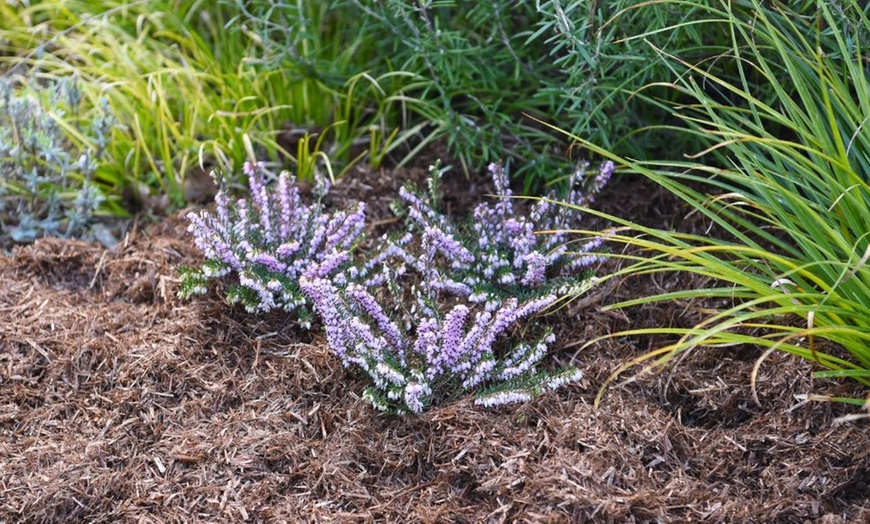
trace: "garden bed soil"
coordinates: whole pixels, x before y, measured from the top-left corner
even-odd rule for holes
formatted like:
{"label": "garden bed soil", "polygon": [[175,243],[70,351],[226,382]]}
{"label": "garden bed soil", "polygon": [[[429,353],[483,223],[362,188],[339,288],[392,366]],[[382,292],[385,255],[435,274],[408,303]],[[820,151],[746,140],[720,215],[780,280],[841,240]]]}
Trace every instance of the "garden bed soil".
{"label": "garden bed soil", "polygon": [[[601,384],[619,365],[667,342],[664,338],[621,337],[581,347],[596,336],[631,328],[690,324],[700,318],[701,303],[655,304],[624,311],[600,311],[601,304],[702,283],[680,275],[633,278],[561,316],[553,361],[575,364],[585,372],[584,380],[523,405],[484,410],[465,399],[432,408],[420,416],[390,417],[377,413],[359,397],[366,381],[340,365],[319,334],[299,331],[279,313],[254,316],[224,304],[214,293],[185,303],[174,296],[179,282],[176,266],[200,261],[180,214],[148,227],[135,224],[120,245],[107,250],[94,243],[45,239],[0,260],[0,522],[797,522],[870,522],[870,437],[867,420],[838,421],[857,409],[840,404],[802,401],[795,396],[812,392],[850,396],[862,394],[853,384],[812,380],[812,364],[777,352],[762,362],[757,381],[758,406],[752,397],[751,370],[762,352],[753,346],[694,351],[676,366],[607,388],[599,408],[592,405]],[[681,203],[645,180],[618,178],[597,202],[601,208],[655,227],[704,228]],[[337,186],[338,194],[367,200],[377,229],[391,223],[387,205],[402,178],[393,173],[357,173]],[[487,190],[485,182],[469,183],[454,172],[447,202],[461,209]],[[424,169],[405,174],[422,181]]]}

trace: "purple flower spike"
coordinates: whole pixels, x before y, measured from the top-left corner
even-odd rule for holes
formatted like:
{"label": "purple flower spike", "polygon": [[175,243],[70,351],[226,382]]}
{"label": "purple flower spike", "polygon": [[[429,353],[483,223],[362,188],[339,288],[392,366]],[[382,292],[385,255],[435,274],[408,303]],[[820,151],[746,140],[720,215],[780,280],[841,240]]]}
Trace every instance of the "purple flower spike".
{"label": "purple flower spike", "polygon": [[[491,164],[488,169],[495,189],[494,200],[476,205],[470,224],[456,224],[434,210],[434,204],[405,188],[401,189],[400,196],[407,209],[410,225],[420,231],[418,245],[406,244],[399,248],[392,245],[383,251],[392,250],[391,255],[401,254],[407,264],[421,272],[431,292],[445,292],[489,304],[495,300],[519,293],[545,295],[568,279],[577,278],[578,273],[601,260],[593,253],[601,244],[587,243],[582,251],[568,249],[565,244],[572,240],[570,230],[575,229],[581,217],[577,210],[550,202],[562,198],[567,204],[586,205],[607,182],[615,168],[612,162],[605,162],[585,193],[581,188],[587,181],[586,164],[580,165],[569,178],[570,188],[566,194],[551,193],[533,205],[528,215],[520,215],[513,203],[508,174],[500,164]],[[443,170],[432,169],[433,176],[438,176]],[[438,186],[436,182],[431,182],[430,187]]]}
{"label": "purple flower spike", "polygon": [[179,296],[186,297],[203,290],[205,281],[227,275],[225,268],[237,274],[239,290],[231,288],[227,296],[232,300],[240,302],[250,311],[267,311],[277,307],[291,312],[309,301],[297,289],[280,283],[295,283],[307,269],[317,266],[314,277],[325,278],[340,271],[349,259],[348,250],[355,245],[364,228],[364,205],[360,204],[353,212],[327,213],[320,201],[310,205],[303,203],[294,177],[285,172],[281,173],[276,184],[267,187],[265,165],[260,162],[246,162],[243,169],[249,180],[249,196],[232,202],[222,190],[216,197],[215,214],[204,211],[188,215],[195,243],[208,260],[201,270],[186,271]]}

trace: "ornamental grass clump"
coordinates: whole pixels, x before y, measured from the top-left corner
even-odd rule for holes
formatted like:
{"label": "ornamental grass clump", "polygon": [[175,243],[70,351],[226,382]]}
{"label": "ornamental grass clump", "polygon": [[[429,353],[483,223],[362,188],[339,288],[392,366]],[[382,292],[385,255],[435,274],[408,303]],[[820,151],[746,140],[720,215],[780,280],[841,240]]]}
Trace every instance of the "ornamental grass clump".
{"label": "ornamental grass clump", "polygon": [[266,186],[264,164],[247,162],[244,171],[249,178],[249,197],[232,201],[223,187],[215,198],[215,210],[188,214],[190,231],[198,248],[204,253],[206,260],[201,268],[181,268],[183,279],[179,296],[183,298],[207,292],[207,281],[233,275],[237,278],[227,289],[227,299],[230,304],[241,303],[248,312],[264,312],[277,308],[296,313],[303,325],[309,325],[310,315],[305,298],[298,286],[298,280],[303,271],[317,265],[311,274],[317,277],[329,277],[348,261],[350,250],[361,235],[364,224],[364,204],[360,203],[353,211],[326,212],[321,198],[328,192],[328,182],[320,179],[314,191],[315,202],[310,205],[305,204],[293,176],[286,172],[280,174],[275,185]]}
{"label": "ornamental grass clump", "polygon": [[[389,249],[402,255],[409,264],[415,267],[433,288],[468,298],[472,303],[487,303],[487,309],[493,310],[505,297],[540,297],[554,292],[564,295],[570,295],[585,289],[587,283],[577,275],[602,259],[595,252],[601,248],[602,240],[598,238],[572,243],[569,234],[581,220],[581,213],[576,207],[588,205],[609,180],[615,165],[609,161],[602,164],[595,175],[587,176],[588,164],[582,164],[569,176],[567,192],[551,191],[547,198],[537,200],[526,215],[520,214],[509,186],[509,177],[502,166],[493,163],[489,167],[495,187],[495,199],[478,205],[474,210],[470,221],[457,224],[437,211],[438,203],[437,186],[441,171],[433,168],[428,199],[406,188],[401,188],[400,194],[413,229],[419,232],[421,256],[410,253],[403,244],[408,238],[393,243]],[[555,205],[556,199],[571,206]]]}
{"label": "ornamental grass clump", "polygon": [[[756,0],[735,3],[723,0],[700,7],[704,27],[719,25],[732,35],[731,47],[719,57],[720,67],[734,70],[733,76],[714,75],[701,64],[666,56],[676,67],[692,69],[672,86],[681,100],[671,107],[684,132],[705,140],[707,148],[683,162],[638,162],[622,158],[627,167],[658,182],[707,217],[712,227],[701,235],[647,228],[616,217],[604,217],[620,225],[607,239],[633,247],[616,256],[637,262],[607,278],[622,278],[627,275],[684,272],[703,276],[704,288],[673,291],[614,304],[607,308],[624,308],[680,299],[692,304],[700,298],[719,300],[717,309],[704,302],[701,321],[692,327],[636,329],[606,336],[679,335],[672,343],[635,358],[614,372],[605,385],[636,364],[644,371],[656,370],[703,348],[764,348],[750,375],[754,386],[766,357],[777,350],[803,358],[822,368],[813,374],[817,379],[849,378],[870,389],[870,64],[868,60],[870,16],[866,2],[855,0],[812,0],[800,3]],[[866,392],[855,398],[809,396],[866,405]],[[584,146],[597,147],[577,137]]]}

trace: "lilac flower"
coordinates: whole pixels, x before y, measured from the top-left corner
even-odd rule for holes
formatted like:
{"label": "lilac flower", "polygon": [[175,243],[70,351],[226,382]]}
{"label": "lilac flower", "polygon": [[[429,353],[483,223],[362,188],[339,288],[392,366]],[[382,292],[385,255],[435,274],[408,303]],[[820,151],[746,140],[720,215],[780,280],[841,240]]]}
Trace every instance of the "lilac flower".
{"label": "lilac flower", "polygon": [[353,243],[361,234],[365,224],[365,220],[364,211],[365,207],[364,203],[359,203],[357,209],[357,211],[349,215],[344,212],[336,213],[331,219],[326,227],[326,249],[349,249]]}
{"label": "lilac flower", "polygon": [[275,252],[278,258],[282,260],[289,260],[301,249],[301,244],[296,240],[279,245]]}
{"label": "lilac flower", "polygon": [[592,198],[603,189],[609,181],[615,168],[615,164],[611,161],[606,161],[601,166],[598,175],[593,180],[592,186],[589,192],[590,198]]}
{"label": "lilac flower", "polygon": [[287,266],[285,263],[281,262],[273,256],[267,253],[259,253],[250,258],[252,263],[261,265],[269,271],[275,273],[281,273]]}
{"label": "lilac flower", "polygon": [[436,279],[429,283],[429,285],[433,291],[445,291],[453,295],[466,296],[470,295],[471,291],[471,287],[463,283],[450,280]]}
{"label": "lilac flower", "polygon": [[577,382],[582,379],[582,371],[575,369],[569,369],[555,376],[550,377],[544,382],[544,386],[550,390],[555,390],[569,383]]}
{"label": "lilac flower", "polygon": [[376,367],[377,373],[386,378],[388,382],[398,386],[403,386],[406,382],[405,376],[400,372],[382,361]]}
{"label": "lilac flower", "polygon": [[526,267],[526,271],[521,281],[522,285],[532,287],[540,285],[544,283],[546,279],[545,273],[547,265],[547,258],[539,252],[533,252],[526,255],[522,261]]}
{"label": "lilac flower", "polygon": [[501,370],[496,376],[499,380],[508,381],[522,375],[534,367],[546,354],[550,345],[555,341],[555,337],[551,332],[544,337],[534,345],[524,344],[518,345],[512,353],[511,357],[504,359]]}
{"label": "lilac flower", "polygon": [[441,344],[438,351],[431,354],[430,361],[430,368],[427,372],[433,377],[444,372],[445,369],[453,368],[461,359],[463,355],[459,351],[462,340],[463,329],[470,312],[469,308],[463,305],[457,305],[447,314],[444,320],[440,337]]}
{"label": "lilac flower", "polygon": [[[239,282],[240,290],[228,293],[228,298],[230,303],[243,302],[243,305],[248,312],[268,311],[276,306],[274,296],[274,292],[267,288],[266,284],[261,280],[253,278],[244,270],[239,276]],[[245,300],[246,295],[245,291],[252,292],[257,297],[253,300]]]}
{"label": "lilac flower", "polygon": [[338,310],[341,304],[337,288],[328,281],[322,278],[302,276],[299,281],[299,287],[312,302],[325,328],[328,343],[331,349],[344,361],[352,344],[352,338],[347,336],[347,331],[345,323],[348,315],[344,309]]}
{"label": "lilac flower", "polygon": [[312,261],[301,261],[304,263],[298,264],[298,266],[307,265],[312,268],[315,268],[308,273],[321,278],[324,278],[334,273],[349,260],[349,253],[346,251],[336,251],[334,250],[325,256],[322,262],[316,264]]}
{"label": "lilac flower", "polygon": [[269,195],[266,190],[264,176],[265,168],[262,162],[257,163],[245,162],[244,167],[244,172],[249,178],[250,195],[254,203],[254,207],[259,210],[259,226],[264,236],[264,243],[269,244],[274,243],[274,237],[272,229],[272,222],[271,215],[272,207],[269,199]]}
{"label": "lilac flower", "polygon": [[259,162],[245,161],[243,164],[243,172],[246,176],[251,177],[258,173],[262,173],[265,169],[265,165],[263,162]]}
{"label": "lilac flower", "polygon": [[356,284],[350,284],[347,289],[348,293],[363,310],[374,320],[378,327],[385,335],[400,358],[400,361],[404,361],[404,355],[406,348],[400,331],[396,323],[389,319],[384,311],[369,293],[366,292],[364,288]]}
{"label": "lilac flower", "polygon": [[492,371],[496,367],[496,363],[494,359],[487,359],[478,363],[474,366],[466,379],[462,383],[462,387],[466,389],[472,389],[488,378]]}
{"label": "lilac flower", "polygon": [[436,253],[441,253],[450,261],[452,269],[464,269],[474,262],[474,257],[469,250],[464,247],[457,239],[441,230],[433,227],[427,227],[424,232],[422,239],[425,252],[431,257],[434,257]]}
{"label": "lilac flower", "polygon": [[494,213],[499,217],[506,218],[513,215],[513,201],[511,200],[512,192],[510,189],[510,183],[508,175],[500,164],[492,163],[487,167],[492,176],[498,200],[493,209]]}

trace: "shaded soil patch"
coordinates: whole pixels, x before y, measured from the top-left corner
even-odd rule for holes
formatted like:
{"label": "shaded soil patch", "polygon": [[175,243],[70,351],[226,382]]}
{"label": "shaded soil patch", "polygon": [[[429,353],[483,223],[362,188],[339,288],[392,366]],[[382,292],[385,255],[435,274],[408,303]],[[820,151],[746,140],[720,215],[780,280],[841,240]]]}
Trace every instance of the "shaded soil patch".
{"label": "shaded soil patch", "polygon": [[[866,421],[833,422],[853,410],[838,404],[800,402],[794,396],[811,392],[860,395],[852,385],[812,380],[810,364],[777,353],[763,362],[757,383],[760,406],[753,399],[749,377],[759,351],[743,347],[693,352],[677,366],[610,387],[597,410],[592,403],[602,381],[622,363],[666,341],[647,338],[619,338],[578,350],[586,340],[628,328],[693,323],[698,314],[691,303],[660,304],[602,313],[595,304],[574,311],[560,322],[555,361],[571,362],[585,370],[585,380],[524,405],[483,411],[464,399],[414,417],[390,418],[378,414],[358,397],[366,382],[341,367],[319,335],[299,332],[279,314],[255,316],[227,306],[213,295],[186,303],[176,299],[178,264],[195,264],[200,257],[185,234],[186,221],[176,217],[145,230],[136,228],[113,250],[83,242],[42,240],[0,261],[0,521],[71,522],[302,522],[306,521],[463,522],[860,522],[870,520],[867,484],[870,435]],[[681,224],[688,210],[646,181],[622,179],[598,200],[602,207],[653,225]],[[695,283],[673,276],[628,280],[600,299],[602,303]],[[371,175],[338,188],[352,198],[383,199],[395,178]],[[466,193],[487,191],[485,183],[455,184]]]}

